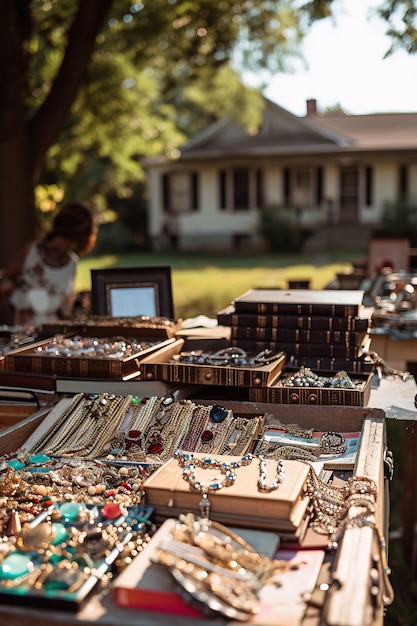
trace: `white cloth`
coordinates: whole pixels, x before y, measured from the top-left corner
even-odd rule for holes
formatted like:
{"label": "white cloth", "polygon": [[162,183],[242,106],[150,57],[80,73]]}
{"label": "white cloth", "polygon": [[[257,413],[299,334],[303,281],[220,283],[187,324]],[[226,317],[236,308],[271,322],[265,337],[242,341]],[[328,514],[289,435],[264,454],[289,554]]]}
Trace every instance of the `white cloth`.
{"label": "white cloth", "polygon": [[73,252],[69,251],[69,261],[62,267],[51,267],[45,264],[39,252],[38,245],[35,241],[30,247],[25,259],[21,273],[16,282],[14,290],[10,298],[12,305],[19,311],[33,311],[33,323],[42,323],[57,319],[59,309],[66,309],[68,297],[74,292],[74,282],[78,256]]}

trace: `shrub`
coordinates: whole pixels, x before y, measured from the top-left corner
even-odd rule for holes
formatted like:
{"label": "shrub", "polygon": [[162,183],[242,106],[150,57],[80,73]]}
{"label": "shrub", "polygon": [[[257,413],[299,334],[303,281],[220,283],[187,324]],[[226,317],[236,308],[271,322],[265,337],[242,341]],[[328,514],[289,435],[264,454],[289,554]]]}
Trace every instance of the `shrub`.
{"label": "shrub", "polygon": [[260,217],[259,231],[267,242],[271,251],[276,252],[288,252],[295,253],[300,252],[303,248],[305,239],[310,233],[298,223],[291,209],[272,207],[274,208],[267,208],[262,210]]}
{"label": "shrub", "polygon": [[404,200],[399,200],[395,203],[388,206],[385,210],[380,226],[373,234],[378,237],[395,238],[409,238],[411,247],[417,247],[417,205],[414,205]]}

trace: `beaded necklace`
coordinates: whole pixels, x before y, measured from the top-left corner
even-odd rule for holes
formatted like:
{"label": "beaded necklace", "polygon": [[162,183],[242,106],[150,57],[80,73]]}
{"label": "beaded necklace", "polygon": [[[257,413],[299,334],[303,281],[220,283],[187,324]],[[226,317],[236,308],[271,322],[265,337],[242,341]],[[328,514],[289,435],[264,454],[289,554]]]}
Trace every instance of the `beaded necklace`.
{"label": "beaded necklace", "polygon": [[[218,460],[207,457],[200,459],[191,454],[183,453],[180,449],[174,453],[174,457],[182,469],[182,478],[190,485],[190,490],[201,494],[201,498],[199,506],[202,517],[208,518],[211,504],[208,495],[226,487],[233,485],[237,479],[236,470],[240,467],[248,465],[253,461],[253,456],[250,454],[242,456],[240,460],[232,461],[228,463],[222,460]],[[219,470],[224,477],[224,481],[214,480],[206,485],[196,477],[196,468],[205,469],[214,469]]]}
{"label": "beaded necklace", "polygon": [[257,485],[260,492],[265,493],[269,493],[275,490],[279,487],[279,484],[283,482],[285,475],[285,467],[282,459],[279,460],[277,466],[277,475],[274,481],[268,485],[266,484],[267,472],[267,463],[264,457],[260,456],[259,459],[259,477]]}

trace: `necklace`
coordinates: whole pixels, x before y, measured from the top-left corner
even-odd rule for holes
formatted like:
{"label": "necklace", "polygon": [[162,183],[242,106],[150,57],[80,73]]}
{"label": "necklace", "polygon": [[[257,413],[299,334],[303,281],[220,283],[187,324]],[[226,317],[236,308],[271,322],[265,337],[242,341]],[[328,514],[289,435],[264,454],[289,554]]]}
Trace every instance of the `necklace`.
{"label": "necklace", "polygon": [[[237,478],[236,471],[240,466],[249,465],[254,457],[250,454],[242,456],[240,460],[234,461],[228,463],[222,460],[218,460],[208,457],[204,457],[200,459],[191,454],[184,453],[180,450],[177,450],[174,455],[180,467],[182,467],[182,477],[189,485],[191,491],[199,493],[202,495],[199,505],[202,517],[208,518],[211,503],[208,497],[208,493],[213,493],[234,484]],[[222,481],[215,479],[207,484],[204,483],[197,478],[196,471],[197,468],[204,469],[214,469],[219,470],[224,477]]]}
{"label": "necklace", "polygon": [[267,472],[267,464],[265,459],[262,455],[259,458],[259,477],[257,485],[259,491],[265,493],[269,493],[274,490],[278,488],[280,483],[283,482],[285,475],[285,467],[282,459],[279,460],[277,466],[277,476],[273,482],[268,485],[266,484]]}

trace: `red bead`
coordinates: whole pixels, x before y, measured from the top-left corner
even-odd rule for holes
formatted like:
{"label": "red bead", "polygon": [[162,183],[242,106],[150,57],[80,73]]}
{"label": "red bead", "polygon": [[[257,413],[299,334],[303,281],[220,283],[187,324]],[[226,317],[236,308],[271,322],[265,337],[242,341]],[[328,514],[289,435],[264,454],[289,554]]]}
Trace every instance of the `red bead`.
{"label": "red bead", "polygon": [[202,441],[207,442],[212,440],[214,436],[211,430],[206,430],[202,433],[201,437]]}
{"label": "red bead", "polygon": [[126,482],[122,482],[121,485],[123,487],[130,491],[132,490],[132,488],[130,484]]}
{"label": "red bead", "polygon": [[153,443],[155,444],[150,444],[148,451],[151,454],[156,454],[162,451],[163,449],[163,448],[162,444],[158,443]]}
{"label": "red bead", "polygon": [[111,502],[104,505],[101,512],[106,518],[111,519],[115,519],[121,515],[121,511],[119,503],[115,503]]}

